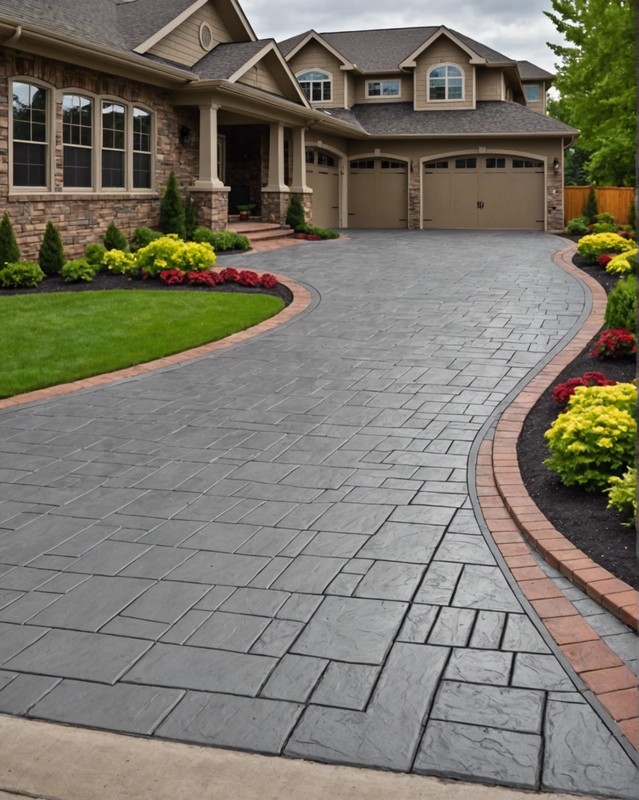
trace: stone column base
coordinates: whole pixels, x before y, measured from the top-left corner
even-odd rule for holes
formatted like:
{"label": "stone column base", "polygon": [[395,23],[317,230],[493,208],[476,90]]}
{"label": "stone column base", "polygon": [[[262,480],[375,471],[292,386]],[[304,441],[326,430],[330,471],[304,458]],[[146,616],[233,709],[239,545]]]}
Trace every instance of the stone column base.
{"label": "stone column base", "polygon": [[313,224],[313,195],[312,191],[310,192],[291,190],[291,198],[294,197],[300,201],[304,210],[304,218],[306,222]]}
{"label": "stone column base", "polygon": [[263,222],[270,222],[282,225],[285,225],[286,218],[291,196],[290,192],[277,191],[277,192],[262,190],[261,197],[261,217]]}
{"label": "stone column base", "polygon": [[230,191],[230,187],[224,187],[211,191],[203,191],[191,187],[188,189],[189,195],[193,200],[197,208],[197,220],[198,226],[203,226],[208,227],[214,230],[221,230],[226,229],[228,222],[228,194]]}

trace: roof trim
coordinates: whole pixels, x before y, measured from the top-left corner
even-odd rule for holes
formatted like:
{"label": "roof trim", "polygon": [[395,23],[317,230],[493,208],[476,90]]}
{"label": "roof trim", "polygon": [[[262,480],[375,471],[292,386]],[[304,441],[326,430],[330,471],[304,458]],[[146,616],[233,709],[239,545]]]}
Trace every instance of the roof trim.
{"label": "roof trim", "polygon": [[469,55],[471,64],[478,64],[485,65],[488,61],[481,56],[453,34],[449,29],[444,26],[440,26],[440,28],[424,42],[403,61],[399,65],[400,68],[413,68],[417,66],[416,61],[419,55],[423,52],[438,39],[442,36],[445,36]]}
{"label": "roof trim", "polygon": [[312,40],[313,40],[323,47],[340,61],[343,63],[340,69],[347,70],[355,69],[356,65],[347,60],[342,54],[325,40],[322,36],[312,29],[307,34],[286,56],[287,62],[291,59],[304,47]]}
{"label": "roof trim", "polygon": [[246,62],[227,79],[231,83],[235,83],[251,68],[257,64],[266,57],[269,53],[273,53],[289,78],[290,78],[292,87],[306,108],[311,107],[298,82],[275,42],[272,41],[268,43],[257,53]]}
{"label": "roof trim", "polygon": [[[196,0],[191,5],[162,28],[146,40],[134,48],[133,52],[140,54],[144,54],[178,27],[187,20],[200,9],[209,3],[209,0]],[[236,0],[229,0],[251,41],[255,41],[257,37],[253,31],[248,21]]]}
{"label": "roof trim", "polygon": [[[167,86],[179,83],[195,83],[199,78],[187,69],[152,62],[137,54],[124,52],[91,42],[87,42],[37,26],[11,21],[5,18],[0,20],[0,33],[8,28],[8,33],[12,34],[10,41],[15,40],[16,32],[20,29],[19,48],[23,50],[69,63],[68,55],[69,51],[87,57],[92,61],[108,63],[114,74],[131,77],[132,70],[145,76],[146,80],[157,85]],[[96,68],[95,64],[88,64],[91,68]],[[149,76],[153,76],[156,80],[151,80]]]}

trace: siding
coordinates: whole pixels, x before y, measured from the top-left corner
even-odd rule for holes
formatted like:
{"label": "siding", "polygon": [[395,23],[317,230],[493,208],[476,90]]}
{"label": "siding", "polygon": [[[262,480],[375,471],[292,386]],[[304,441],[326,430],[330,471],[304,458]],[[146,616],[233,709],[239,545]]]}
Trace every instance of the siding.
{"label": "siding", "polygon": [[498,69],[489,69],[477,68],[476,77],[476,99],[479,101],[486,101],[503,100],[505,96],[505,91],[502,71]]}
{"label": "siding", "polygon": [[208,51],[201,47],[199,39],[199,29],[202,22],[208,23],[212,29],[214,45],[233,41],[232,37],[214,6],[209,3],[152,47],[148,52],[154,55],[190,67],[202,58]]}
{"label": "siding", "polygon": [[322,70],[332,75],[332,101],[312,104],[323,106],[345,107],[343,74],[340,68],[341,62],[323,47],[312,41],[306,46],[289,61],[289,66],[295,75],[310,70]]}
{"label": "siding", "polygon": [[[441,37],[418,57],[415,72],[415,110],[428,110],[435,109],[439,110],[469,108],[474,108],[473,85],[473,66],[469,64],[470,58],[466,52],[446,38]],[[437,102],[428,102],[427,72],[431,67],[443,63],[449,63],[460,67],[464,73],[464,81],[465,95],[463,101]]]}
{"label": "siding", "polygon": [[238,83],[247,85],[262,90],[281,95],[282,91],[280,86],[270,71],[264,58],[241,76]]}
{"label": "siding", "polygon": [[[413,81],[412,76],[406,75],[385,75],[375,76],[367,75],[358,77],[355,87],[354,103],[366,103],[409,102],[413,100]],[[379,80],[390,79],[399,79],[401,82],[401,96],[398,98],[367,98],[366,93],[366,83],[370,80]]]}

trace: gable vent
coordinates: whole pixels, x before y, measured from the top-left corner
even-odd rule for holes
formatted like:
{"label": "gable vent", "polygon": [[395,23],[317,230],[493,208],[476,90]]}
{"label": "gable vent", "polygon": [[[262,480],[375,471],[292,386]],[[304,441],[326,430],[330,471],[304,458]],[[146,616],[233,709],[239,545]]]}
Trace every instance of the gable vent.
{"label": "gable vent", "polygon": [[201,22],[199,29],[199,39],[201,46],[204,50],[209,51],[213,44],[213,33],[210,25],[206,22]]}

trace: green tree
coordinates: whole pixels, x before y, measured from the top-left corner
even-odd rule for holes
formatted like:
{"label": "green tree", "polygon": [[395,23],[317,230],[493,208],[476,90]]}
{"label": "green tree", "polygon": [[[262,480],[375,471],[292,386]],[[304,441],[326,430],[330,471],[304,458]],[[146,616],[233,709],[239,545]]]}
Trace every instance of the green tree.
{"label": "green tree", "polygon": [[180,194],[176,178],[175,173],[171,172],[161,201],[159,226],[161,231],[165,234],[172,233],[177,234],[180,238],[185,239],[186,234],[185,223],[185,212],[183,200]]}
{"label": "green tree", "polygon": [[197,207],[192,197],[189,197],[184,206],[185,228],[185,237],[187,241],[192,241],[194,237],[194,232],[197,227]]}
{"label": "green tree", "polygon": [[12,225],[7,213],[5,212],[0,223],[0,269],[7,263],[12,263],[20,260],[20,252]]}
{"label": "green tree", "polygon": [[635,37],[635,0],[551,0],[554,12],[545,12],[566,40],[566,45],[548,44],[559,60],[555,87],[561,95],[559,118],[582,131],[577,146],[590,155],[585,166],[590,181],[602,185],[634,185],[635,177],[634,159],[636,132],[635,99],[636,72]]}
{"label": "green tree", "polygon": [[128,242],[126,238],[116,225],[115,222],[111,222],[108,227],[103,239],[105,250],[126,250],[128,247]]}
{"label": "green tree", "polygon": [[62,241],[58,230],[50,220],[47,224],[39,252],[39,263],[40,267],[45,274],[51,276],[59,273],[64,265],[65,261],[64,251]]}

